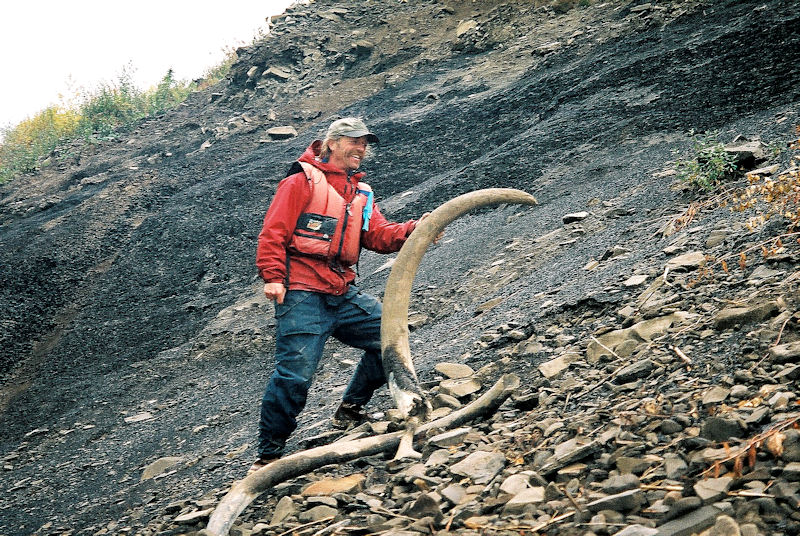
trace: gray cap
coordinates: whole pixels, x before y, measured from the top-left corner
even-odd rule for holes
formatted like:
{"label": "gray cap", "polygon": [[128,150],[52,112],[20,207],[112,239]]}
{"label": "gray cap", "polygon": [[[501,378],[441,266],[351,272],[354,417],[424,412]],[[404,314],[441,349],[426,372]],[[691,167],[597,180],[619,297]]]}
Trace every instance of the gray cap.
{"label": "gray cap", "polygon": [[337,138],[343,136],[358,138],[363,136],[367,136],[367,141],[374,144],[379,142],[378,137],[369,130],[361,119],[353,117],[339,119],[335,121],[329,126],[326,137],[331,138]]}

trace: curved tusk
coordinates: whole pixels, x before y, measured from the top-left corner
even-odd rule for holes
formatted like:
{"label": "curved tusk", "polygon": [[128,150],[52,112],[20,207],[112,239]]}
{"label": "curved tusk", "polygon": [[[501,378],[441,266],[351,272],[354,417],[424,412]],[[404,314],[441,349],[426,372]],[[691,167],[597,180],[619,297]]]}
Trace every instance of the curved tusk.
{"label": "curved tusk", "polygon": [[[398,431],[393,433],[334,443],[295,453],[277,460],[257,471],[234,483],[230,490],[217,506],[210,517],[207,527],[199,532],[197,536],[226,536],[238,516],[257,496],[273,487],[277,484],[331,464],[341,464],[366,456],[383,452],[396,447],[408,431]],[[448,429],[460,426],[477,418],[493,414],[520,385],[520,378],[512,373],[502,377],[488,390],[477,399],[460,409],[442,418],[420,425],[414,433],[421,435],[434,430]]]}
{"label": "curved tusk", "polygon": [[408,309],[413,281],[422,258],[428,247],[447,225],[470,210],[481,207],[506,203],[533,205],[538,203],[532,195],[516,189],[495,188],[479,190],[462,195],[444,203],[418,224],[398,254],[387,281],[384,297],[381,331],[381,345],[384,370],[392,397],[404,420],[418,415],[424,422],[430,411],[430,405],[419,386],[410,352],[408,322]]}

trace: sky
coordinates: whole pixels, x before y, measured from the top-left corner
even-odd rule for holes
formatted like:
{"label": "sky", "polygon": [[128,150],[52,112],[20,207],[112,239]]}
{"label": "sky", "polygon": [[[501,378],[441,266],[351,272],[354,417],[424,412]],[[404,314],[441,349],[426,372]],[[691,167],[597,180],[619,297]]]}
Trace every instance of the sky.
{"label": "sky", "polygon": [[101,84],[116,82],[125,69],[131,74],[135,85],[142,90],[152,87],[172,68],[177,79],[190,80],[201,77],[207,69],[222,62],[226,50],[250,43],[257,34],[267,30],[266,17],[283,12],[294,0],[237,0],[233,1],[139,0],[132,2],[111,2],[107,0],[24,0],[5,2],[0,17],[0,127],[12,126],[50,106],[62,102],[61,95],[68,101],[82,88],[91,92]]}

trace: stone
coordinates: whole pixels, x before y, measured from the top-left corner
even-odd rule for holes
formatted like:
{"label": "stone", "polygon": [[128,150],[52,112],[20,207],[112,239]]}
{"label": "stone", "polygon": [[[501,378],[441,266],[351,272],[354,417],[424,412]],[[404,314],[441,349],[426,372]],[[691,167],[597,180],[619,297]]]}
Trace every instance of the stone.
{"label": "stone", "polygon": [[[479,530],[485,527],[490,524],[494,519],[490,516],[471,516],[463,520],[464,526],[468,529]],[[399,536],[412,536],[414,535],[408,534],[402,534]],[[392,536],[394,536],[398,533],[392,533]]]}
{"label": "stone", "polygon": [[702,251],[691,251],[668,260],[666,265],[669,271],[693,270],[697,268],[706,262],[705,255]]}
{"label": "stone", "polygon": [[746,385],[738,384],[733,386],[730,390],[729,396],[734,400],[740,400],[744,399],[748,397],[750,393],[750,388]]}
{"label": "stone", "polygon": [[362,56],[370,54],[375,47],[375,44],[370,41],[361,39],[355,42],[352,47],[356,53],[358,55]]}
{"label": "stone", "polygon": [[545,488],[541,486],[526,488],[513,496],[506,504],[503,509],[503,515],[517,515],[522,514],[527,506],[533,504],[539,504],[545,502]]}
{"label": "stone", "polygon": [[428,443],[436,447],[444,448],[461,444],[466,436],[473,430],[469,426],[447,431],[432,437],[428,440]]}
{"label": "stone", "polygon": [[715,386],[703,393],[702,402],[705,405],[717,404],[724,401],[730,395],[730,390],[724,387],[720,386]]}
{"label": "stone", "polygon": [[587,465],[582,463],[574,463],[576,464],[571,464],[557,471],[557,478],[559,482],[569,480],[579,476],[585,472]]}
{"label": "stone", "polygon": [[800,341],[793,342],[777,345],[769,349],[769,354],[772,361],[779,363],[793,362],[800,358]]}
{"label": "stone", "polygon": [[628,383],[637,379],[646,378],[656,366],[653,361],[649,359],[644,359],[635,362],[628,366],[620,370],[614,380],[618,384]]}
{"label": "stone", "polygon": [[773,175],[778,172],[780,168],[780,164],[774,164],[772,165],[766,166],[747,172],[745,176],[769,176]]}
{"label": "stone", "polygon": [[785,272],[768,268],[762,265],[763,266],[757,266],[749,276],[748,280],[757,282],[761,280],[776,278],[781,276],[785,274]]}
{"label": "stone", "polygon": [[536,335],[524,341],[520,342],[514,347],[513,354],[521,356],[531,356],[540,353],[544,350],[544,345],[536,339]]}
{"label": "stone", "polygon": [[785,465],[781,474],[784,478],[790,481],[795,482],[800,481],[800,462],[790,462]]}
{"label": "stone", "polygon": [[288,496],[284,496],[279,500],[274,509],[272,517],[270,521],[270,525],[277,525],[283,522],[287,518],[297,512],[297,508],[293,500]]}
{"label": "stone", "polygon": [[690,536],[701,532],[713,525],[717,516],[721,512],[718,508],[711,506],[704,506],[686,515],[663,524],[658,527],[658,536]]}
{"label": "stone", "polygon": [[271,77],[283,81],[288,80],[291,76],[291,72],[284,68],[276,66],[272,66],[262,73],[262,76]]}
{"label": "stone", "polygon": [[469,366],[465,364],[455,363],[448,363],[444,362],[442,363],[438,363],[434,366],[435,371],[450,379],[468,378],[474,375],[474,370]]}
{"label": "stone", "polygon": [[[794,381],[800,378],[800,365],[795,365],[791,366],[787,366],[777,374],[774,375],[775,380],[781,383],[788,381]],[[792,392],[790,398],[794,398],[795,397]]]}
{"label": "stone", "polygon": [[486,484],[496,476],[506,465],[506,459],[503,453],[497,452],[475,451],[459,462],[450,467],[450,471],[454,474],[468,477],[476,484]]}
{"label": "stone", "polygon": [[456,29],[456,36],[457,38],[461,37],[468,32],[478,27],[478,23],[474,20],[466,20],[459,23]]}
{"label": "stone", "polygon": [[[785,409],[789,404],[789,402],[795,398],[795,394],[792,392],[776,392],[771,396],[767,402],[769,406],[776,410]],[[780,375],[775,375],[776,380]]]}
{"label": "stone", "polygon": [[718,478],[712,478],[698,481],[693,487],[695,493],[706,505],[717,501],[725,497],[733,481],[732,477],[720,477]]}
{"label": "stone", "polygon": [[[799,501],[797,504],[800,504],[800,498],[795,496],[800,492],[800,481],[796,482],[793,482],[777,480],[770,489],[771,494],[779,498],[790,500],[794,499],[795,501]],[[768,474],[765,479],[769,478]]]}
{"label": "stone", "polygon": [[668,512],[663,519],[664,522],[680,517],[703,506],[702,500],[698,497],[694,496],[688,497],[681,497],[671,504]]}
{"label": "stone", "polygon": [[543,56],[558,50],[563,46],[561,42],[556,41],[554,42],[548,43],[537,47],[533,49],[532,54],[539,55]]}
{"label": "stone", "polygon": [[592,516],[587,526],[593,533],[598,532],[605,532],[607,525],[606,519],[604,515],[599,513]]}
{"label": "stone", "polygon": [[463,486],[456,484],[451,483],[447,486],[439,491],[442,497],[454,505],[460,504],[467,494],[466,490]]}
{"label": "stone", "polygon": [[483,366],[475,372],[474,377],[477,381],[482,382],[486,381],[491,378],[494,378],[498,374],[500,369],[500,365],[496,362],[491,362]]}
{"label": "stone", "polygon": [[545,486],[544,497],[545,501],[552,501],[556,500],[561,499],[564,495],[555,482],[550,482]]}
{"label": "stone", "polygon": [[757,525],[753,523],[745,523],[740,525],[740,532],[741,536],[763,536]]}
{"label": "stone", "polygon": [[633,287],[638,286],[644,284],[647,280],[649,276],[642,274],[634,275],[625,280],[622,284],[626,287]]}
{"label": "stone", "polygon": [[568,224],[584,220],[589,216],[589,212],[584,211],[579,212],[567,214],[562,217],[562,221],[564,224]]}
{"label": "stone", "polygon": [[183,525],[192,525],[207,521],[214,509],[210,507],[209,509],[200,510],[178,515],[172,522]]}
{"label": "stone", "polygon": [[658,529],[654,528],[647,527],[639,524],[634,524],[626,527],[617,532],[614,532],[615,536],[654,536],[658,534]]}
{"label": "stone", "polygon": [[279,140],[292,138],[297,136],[298,134],[294,127],[290,126],[281,126],[277,127],[273,127],[267,130],[267,134],[271,139],[275,140]]}
{"label": "stone", "polygon": [[739,525],[734,519],[727,515],[721,515],[716,518],[716,522],[709,532],[707,536],[741,536]]}
{"label": "stone", "polygon": [[475,309],[475,314],[477,314],[488,311],[492,309],[504,301],[504,297],[498,297],[490,300],[479,305]]}
{"label": "stone", "polygon": [[700,432],[700,436],[709,440],[719,442],[726,441],[732,438],[740,438],[744,436],[744,430],[737,420],[723,417],[711,416],[704,421]]}
{"label": "stone", "polygon": [[411,331],[413,331],[425,325],[430,321],[430,317],[428,315],[421,313],[413,313],[409,315],[408,322],[408,326]]}
{"label": "stone", "polygon": [[432,452],[425,463],[426,466],[437,466],[444,465],[448,463],[450,459],[450,452],[446,449],[439,449]]}
{"label": "stone", "polygon": [[314,506],[319,504],[323,504],[334,508],[338,507],[338,501],[335,497],[327,496],[311,496],[306,499],[306,504],[310,506]]}
{"label": "stone", "polygon": [[147,465],[144,469],[140,478],[140,481],[148,480],[157,476],[167,471],[180,464],[185,460],[181,457],[163,457]]}
{"label": "stone", "polygon": [[679,312],[638,322],[629,328],[615,330],[596,337],[588,343],[586,351],[587,360],[591,363],[597,363],[602,356],[612,356],[612,351],[616,352],[618,348],[629,341],[633,343],[633,349],[639,343],[648,342],[654,338],[665,334],[673,325],[685,322],[690,317],[685,313]]}
{"label": "stone", "polygon": [[728,235],[728,231],[724,230],[715,230],[710,232],[705,244],[709,248],[713,248],[720,244],[724,243]]}
{"label": "stone", "polygon": [[339,513],[338,509],[325,505],[318,505],[307,510],[300,512],[297,517],[300,522],[305,523],[319,521],[326,518],[332,517],[336,517]]}
{"label": "stone", "polygon": [[440,382],[440,392],[458,398],[462,398],[470,395],[480,390],[481,386],[480,382],[473,378],[461,378],[459,379],[450,379]]}
{"label": "stone", "polygon": [[429,493],[421,493],[411,505],[408,509],[404,511],[404,515],[417,519],[429,516],[439,520],[442,517],[442,513],[439,502],[433,498]]}
{"label": "stone", "polygon": [[323,496],[332,495],[336,493],[350,493],[360,490],[365,479],[364,474],[353,474],[340,478],[328,478],[311,483],[307,487],[302,490],[301,495],[308,497],[311,496]]}
{"label": "stone", "polygon": [[609,494],[614,494],[629,490],[638,488],[640,485],[640,481],[638,477],[633,474],[623,474],[621,475],[613,476],[602,482],[602,492]]}
{"label": "stone", "polygon": [[679,432],[683,430],[683,426],[676,421],[671,419],[665,419],[659,424],[659,429],[663,434],[667,435],[671,435]]}
{"label": "stone", "polygon": [[591,502],[585,506],[592,512],[598,512],[603,510],[624,511],[630,511],[637,508],[646,502],[646,499],[643,491],[637,488],[604,497]]}
{"label": "stone", "polygon": [[569,464],[580,460],[591,455],[601,448],[601,444],[597,440],[589,441],[578,436],[556,446],[554,454],[548,458],[538,471],[544,475],[555,472]]}
{"label": "stone", "polygon": [[141,422],[148,421],[155,417],[149,412],[143,412],[136,415],[124,418],[124,423],[137,423]]}
{"label": "stone", "polygon": [[526,412],[530,411],[538,406],[539,398],[539,392],[531,392],[529,393],[512,395],[511,402],[515,408],[521,411]]}
{"label": "stone", "polygon": [[783,432],[782,451],[780,455],[781,459],[787,462],[800,462],[800,431],[793,429],[788,429]]}
{"label": "stone", "polygon": [[625,255],[630,252],[630,250],[619,245],[615,245],[605,251],[599,260],[603,261],[616,258]]}
{"label": "stone", "polygon": [[681,457],[674,455],[672,456],[665,456],[664,464],[664,468],[667,478],[677,480],[686,474],[688,470],[688,465]]}
{"label": "stone", "polygon": [[735,156],[737,168],[742,169],[749,169],[754,167],[755,163],[765,160],[764,144],[758,140],[747,140],[736,143],[735,141],[725,146],[724,151]]}
{"label": "stone", "polygon": [[714,327],[719,330],[729,329],[735,326],[753,323],[760,322],[773,315],[778,311],[778,306],[776,302],[772,301],[757,303],[742,307],[728,307],[719,312],[712,320]]}
{"label": "stone", "polygon": [[434,409],[443,408],[459,409],[463,404],[456,398],[452,396],[441,393],[437,393],[431,400],[431,404]]}
{"label": "stone", "polygon": [[583,270],[587,271],[591,271],[597,268],[600,264],[597,260],[592,260],[588,262],[583,266]]}
{"label": "stone", "polygon": [[567,353],[549,361],[542,363],[538,368],[542,375],[549,379],[555,378],[568,368],[572,363],[579,359],[579,355],[574,353]]}
{"label": "stone", "polygon": [[640,474],[647,470],[655,461],[642,457],[643,458],[635,457],[627,457],[623,456],[616,459],[616,463],[617,467],[621,474],[625,475],[633,473],[634,474]]}
{"label": "stone", "polygon": [[511,495],[515,495],[529,487],[530,483],[530,477],[522,473],[518,473],[510,476],[501,483],[499,488],[501,492]]}

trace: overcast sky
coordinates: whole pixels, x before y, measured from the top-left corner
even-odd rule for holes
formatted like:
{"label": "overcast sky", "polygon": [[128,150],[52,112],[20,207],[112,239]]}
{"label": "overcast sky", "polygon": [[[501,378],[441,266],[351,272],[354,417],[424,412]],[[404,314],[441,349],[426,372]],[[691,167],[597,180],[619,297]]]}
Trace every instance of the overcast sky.
{"label": "overcast sky", "polygon": [[132,65],[135,85],[143,90],[153,86],[172,68],[177,78],[189,80],[200,77],[205,71],[223,60],[225,50],[250,42],[260,29],[266,30],[266,17],[283,12],[293,0],[239,0],[224,2],[173,0],[140,0],[125,3],[96,0],[22,0],[4,2],[0,19],[0,128],[14,125],[59,101],[59,94],[69,97],[82,87],[93,91],[101,82],[115,82],[126,65]]}

